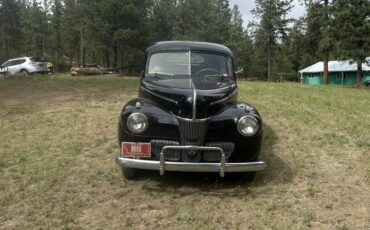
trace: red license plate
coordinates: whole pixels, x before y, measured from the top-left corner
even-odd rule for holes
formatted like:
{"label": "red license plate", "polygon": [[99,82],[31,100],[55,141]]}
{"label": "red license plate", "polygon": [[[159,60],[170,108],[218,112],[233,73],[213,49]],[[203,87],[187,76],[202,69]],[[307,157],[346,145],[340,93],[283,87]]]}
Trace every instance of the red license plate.
{"label": "red license plate", "polygon": [[150,143],[136,142],[122,142],[122,150],[121,150],[123,157],[141,157],[150,158],[151,156],[151,145]]}

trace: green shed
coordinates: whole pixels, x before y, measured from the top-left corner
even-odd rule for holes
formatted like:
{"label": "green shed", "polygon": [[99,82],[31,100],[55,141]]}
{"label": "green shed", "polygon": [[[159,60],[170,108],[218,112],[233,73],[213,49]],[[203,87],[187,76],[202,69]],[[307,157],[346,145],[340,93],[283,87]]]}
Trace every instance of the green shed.
{"label": "green shed", "polygon": [[[357,64],[349,61],[329,61],[328,65],[329,69],[329,84],[347,85],[351,85],[356,84],[357,75]],[[299,71],[300,75],[300,79],[302,84],[319,85],[323,83],[323,70],[324,66],[323,62],[319,62]],[[370,66],[364,63],[362,64],[363,76],[363,81],[370,80]]]}

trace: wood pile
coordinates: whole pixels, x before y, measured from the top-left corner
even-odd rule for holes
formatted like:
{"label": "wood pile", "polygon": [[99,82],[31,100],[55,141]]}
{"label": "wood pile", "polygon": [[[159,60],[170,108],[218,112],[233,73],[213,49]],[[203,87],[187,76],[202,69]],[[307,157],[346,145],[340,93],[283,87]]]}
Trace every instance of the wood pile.
{"label": "wood pile", "polygon": [[84,75],[82,76],[93,75],[101,75],[114,74],[118,72],[118,68],[104,68],[96,64],[91,64],[89,65],[84,65],[80,67],[72,67],[71,70],[71,75],[74,76],[79,76]]}

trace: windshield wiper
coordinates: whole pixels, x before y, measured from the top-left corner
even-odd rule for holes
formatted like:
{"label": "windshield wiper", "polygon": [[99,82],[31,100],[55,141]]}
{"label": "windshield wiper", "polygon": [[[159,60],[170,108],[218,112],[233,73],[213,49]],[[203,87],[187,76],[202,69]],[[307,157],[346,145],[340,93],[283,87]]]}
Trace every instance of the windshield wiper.
{"label": "windshield wiper", "polygon": [[203,76],[205,81],[206,79],[207,81],[207,78],[211,77],[213,79],[217,79],[221,78],[221,80],[225,80],[225,76],[222,74],[212,74],[210,75],[205,75]]}
{"label": "windshield wiper", "polygon": [[155,73],[150,73],[148,74],[157,78],[161,76],[167,76],[174,77],[175,75],[170,73],[160,72],[153,72]]}

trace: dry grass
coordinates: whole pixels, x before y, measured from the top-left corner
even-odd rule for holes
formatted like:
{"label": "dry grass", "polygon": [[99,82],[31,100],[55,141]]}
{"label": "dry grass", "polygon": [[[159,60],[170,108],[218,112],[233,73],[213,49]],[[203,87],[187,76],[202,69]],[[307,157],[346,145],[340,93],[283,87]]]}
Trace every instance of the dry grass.
{"label": "dry grass", "polygon": [[153,229],[160,228],[183,229],[307,229],[370,229],[370,90],[335,87],[311,87],[292,84],[240,83],[240,98],[256,106],[265,119],[265,139],[262,157],[268,162],[268,168],[258,174],[254,182],[248,183],[230,178],[222,181],[216,176],[172,173],[160,178],[156,172],[147,175],[135,182],[123,181],[118,167],[113,163],[118,151],[116,134],[118,115],[123,103],[136,96],[137,80],[130,78],[108,77],[74,78],[60,76],[52,77],[41,77],[0,79],[0,229],[64,228],[99,229]]}

